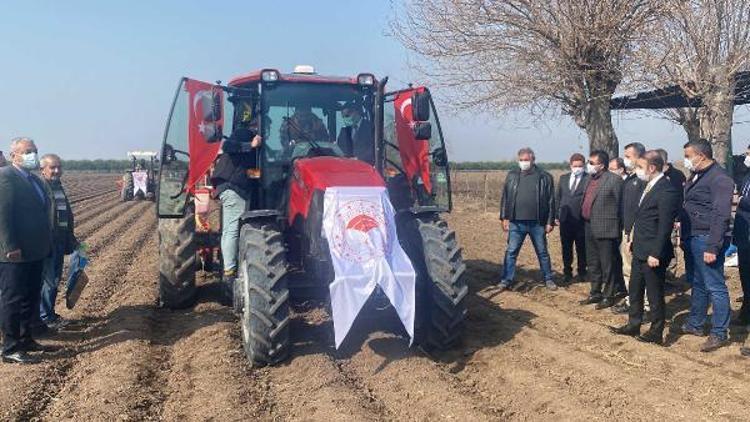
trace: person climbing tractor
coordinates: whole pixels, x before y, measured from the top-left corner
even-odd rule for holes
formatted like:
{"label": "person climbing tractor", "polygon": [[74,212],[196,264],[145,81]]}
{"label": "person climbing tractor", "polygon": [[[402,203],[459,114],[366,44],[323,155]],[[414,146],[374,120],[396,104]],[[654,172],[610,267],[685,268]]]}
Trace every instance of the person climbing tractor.
{"label": "person climbing tractor", "polygon": [[[216,159],[211,181],[215,188],[214,196],[220,200],[222,205],[222,222],[221,249],[223,260],[223,267],[222,290],[224,298],[228,301],[232,296],[233,287],[237,276],[237,260],[240,217],[246,209],[246,204],[250,199],[253,180],[248,173],[247,169],[251,169],[256,167],[257,148],[262,144],[262,138],[257,131],[257,121],[253,120],[247,126],[239,126],[228,139],[223,142],[220,153]],[[250,150],[241,146],[250,143]]]}

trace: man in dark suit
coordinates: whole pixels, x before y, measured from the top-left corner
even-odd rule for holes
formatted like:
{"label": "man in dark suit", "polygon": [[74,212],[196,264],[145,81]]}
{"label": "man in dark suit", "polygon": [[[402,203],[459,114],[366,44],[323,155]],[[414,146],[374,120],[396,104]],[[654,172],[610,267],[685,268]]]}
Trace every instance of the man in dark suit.
{"label": "man in dark suit", "polygon": [[342,109],[341,113],[343,124],[342,128],[337,139],[337,144],[342,150],[346,156],[353,157],[373,165],[375,161],[374,129],[373,124],[362,116],[362,111],[360,107],[354,103],[348,103]]}
{"label": "man in dark suit", "polygon": [[43,182],[30,172],[38,167],[37,149],[33,141],[27,138],[17,138],[12,141],[10,157],[12,164],[0,169],[0,292],[0,326],[4,335],[2,350],[2,361],[13,363],[29,363],[34,361],[26,352],[43,350],[41,346],[31,338],[31,325],[33,317],[39,312],[39,306],[43,260],[50,255],[52,240],[52,217],[49,198],[51,194]]}
{"label": "man in dark suit", "polygon": [[558,204],[556,216],[558,225],[560,229],[564,274],[564,282],[569,284],[572,280],[573,249],[575,244],[575,250],[577,261],[577,275],[580,282],[585,279],[587,271],[584,226],[581,214],[581,207],[585,186],[588,176],[585,172],[585,158],[582,154],[576,153],[571,156],[569,161],[571,172],[561,175],[556,192],[556,203]]}
{"label": "man in dark suit", "polygon": [[588,271],[591,282],[591,288],[589,297],[579,303],[583,305],[597,303],[596,309],[604,309],[612,306],[621,298],[625,296],[625,288],[621,281],[617,281],[615,264],[619,262],[618,257],[622,223],[620,216],[621,209],[622,179],[607,170],[609,159],[607,152],[596,150],[591,152],[587,166],[587,172],[590,177],[586,183],[582,205],[582,215],[586,239],[586,244]]}
{"label": "man in dark suit", "polygon": [[[737,317],[731,322],[735,325],[747,326],[750,325],[750,174],[745,179],[739,190],[739,199],[735,216],[733,231],[734,242],[738,249],[738,261],[739,271],[743,293],[743,300],[741,308]],[[750,144],[747,150],[745,162],[746,166],[750,167]]]}
{"label": "man in dark suit", "polygon": [[[667,265],[673,256],[673,249],[670,239],[679,204],[679,194],[662,171],[664,162],[658,151],[649,151],[637,160],[635,170],[638,178],[646,183],[635,213],[631,244],[632,248],[631,274],[629,289],[629,299],[630,303],[628,324],[612,329],[616,334],[635,336],[641,341],[662,344],[665,321],[665,307],[664,288]],[[646,334],[640,336],[640,327],[643,321],[644,305],[644,290],[647,294],[652,314],[651,326]]]}

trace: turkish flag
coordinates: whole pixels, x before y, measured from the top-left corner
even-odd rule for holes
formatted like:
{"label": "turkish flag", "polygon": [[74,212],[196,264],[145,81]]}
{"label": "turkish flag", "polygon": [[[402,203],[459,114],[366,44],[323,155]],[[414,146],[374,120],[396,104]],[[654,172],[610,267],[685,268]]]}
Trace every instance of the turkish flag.
{"label": "turkish flag", "polygon": [[187,190],[192,190],[195,185],[207,172],[218,155],[220,148],[221,142],[208,143],[207,139],[216,131],[221,131],[223,127],[223,110],[220,119],[214,122],[203,122],[204,111],[203,106],[213,102],[204,100],[206,96],[218,95],[223,109],[223,93],[220,87],[209,83],[188,79],[185,86],[188,93],[188,133],[190,161]]}
{"label": "turkish flag", "polygon": [[428,194],[432,192],[430,173],[429,146],[429,141],[421,141],[416,139],[413,130],[414,121],[412,111],[412,96],[415,92],[420,93],[424,91],[424,87],[420,87],[398,93],[394,100],[395,114],[395,119],[399,151],[404,170],[411,186],[415,176],[419,175]]}

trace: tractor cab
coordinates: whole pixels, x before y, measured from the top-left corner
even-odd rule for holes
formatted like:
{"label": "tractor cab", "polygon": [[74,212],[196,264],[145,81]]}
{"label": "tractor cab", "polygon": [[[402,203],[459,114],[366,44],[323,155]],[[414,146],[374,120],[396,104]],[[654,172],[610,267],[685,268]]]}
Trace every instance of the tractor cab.
{"label": "tractor cab", "polygon": [[[289,350],[289,304],[296,289],[308,288],[310,283],[327,287],[335,278],[328,241],[322,234],[324,193],[330,188],[364,187],[386,192],[394,209],[398,242],[415,268],[418,294],[416,341],[426,348],[449,348],[458,342],[466,312],[464,300],[468,290],[463,275],[465,268],[455,236],[440,216],[451,209],[448,161],[442,131],[429,90],[422,86],[386,92],[387,77],[379,80],[367,72],[350,77],[320,76],[310,66],[299,66],[286,75],[274,69],[264,69],[234,78],[226,85],[198,81],[186,78],[180,80],[167,124],[161,156],[158,202],[160,245],[160,302],[173,309],[190,305],[195,297],[196,255],[206,248],[195,234],[200,211],[210,209],[204,205],[212,165],[219,154],[253,154],[254,167],[245,169],[252,191],[240,223],[238,277],[229,290],[234,309],[241,316],[243,344],[248,357],[253,364],[276,364],[285,358]],[[262,146],[252,149],[250,141],[258,134],[263,138]]]}

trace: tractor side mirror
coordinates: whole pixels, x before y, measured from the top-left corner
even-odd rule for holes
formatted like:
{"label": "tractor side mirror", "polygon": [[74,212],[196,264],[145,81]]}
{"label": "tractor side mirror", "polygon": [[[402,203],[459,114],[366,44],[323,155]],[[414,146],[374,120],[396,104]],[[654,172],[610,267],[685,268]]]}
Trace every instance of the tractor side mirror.
{"label": "tractor side mirror", "polygon": [[222,117],[222,96],[220,93],[212,91],[202,91],[200,94],[199,100],[201,112],[201,120],[206,123],[219,121]]}
{"label": "tractor side mirror", "polygon": [[441,147],[436,149],[432,152],[432,159],[434,164],[439,167],[445,167],[448,163],[448,159],[447,154],[445,148]]}
{"label": "tractor side mirror", "polygon": [[430,94],[426,90],[421,92],[414,92],[412,95],[412,108],[413,120],[418,121],[428,121],[430,117]]}
{"label": "tractor side mirror", "polygon": [[415,121],[412,128],[416,140],[421,140],[419,141],[428,140],[431,138],[431,125],[429,122],[421,121]]}

